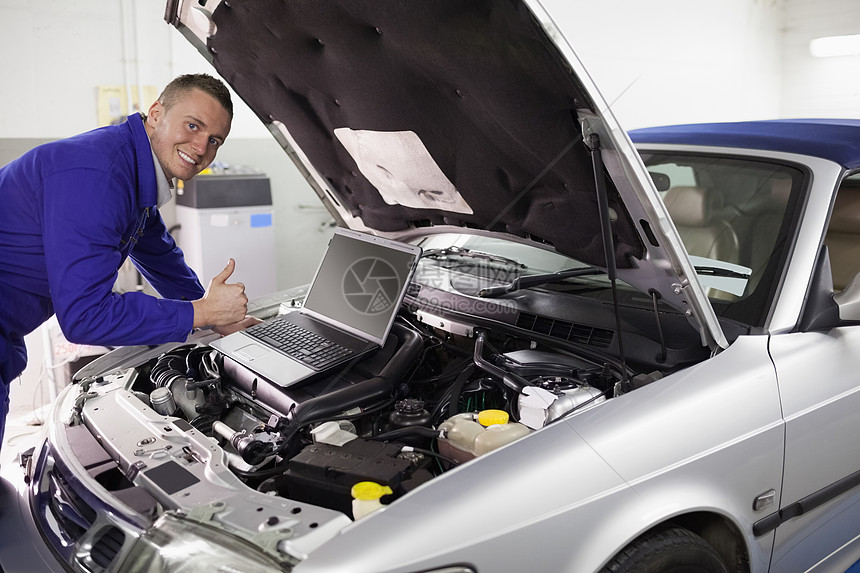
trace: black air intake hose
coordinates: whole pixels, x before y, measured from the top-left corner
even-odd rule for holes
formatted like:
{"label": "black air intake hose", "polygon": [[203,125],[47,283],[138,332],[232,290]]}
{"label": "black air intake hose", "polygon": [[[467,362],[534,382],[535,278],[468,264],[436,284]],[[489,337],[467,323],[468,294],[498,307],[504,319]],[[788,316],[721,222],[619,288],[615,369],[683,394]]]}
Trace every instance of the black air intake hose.
{"label": "black air intake hose", "polygon": [[341,413],[348,409],[367,404],[373,404],[392,397],[394,390],[408,370],[415,365],[423,349],[423,340],[416,331],[396,322],[392,328],[392,333],[396,335],[401,342],[400,347],[377,376],[347,387],[313,398],[301,403],[297,406],[289,423],[290,428],[298,428],[310,422],[331,417]]}
{"label": "black air intake hose", "polygon": [[479,368],[488,374],[497,377],[509,388],[518,394],[522,392],[525,387],[529,386],[528,381],[515,373],[502,369],[486,360],[482,357],[485,344],[486,334],[482,331],[476,331],[476,340],[474,348],[473,363]]}

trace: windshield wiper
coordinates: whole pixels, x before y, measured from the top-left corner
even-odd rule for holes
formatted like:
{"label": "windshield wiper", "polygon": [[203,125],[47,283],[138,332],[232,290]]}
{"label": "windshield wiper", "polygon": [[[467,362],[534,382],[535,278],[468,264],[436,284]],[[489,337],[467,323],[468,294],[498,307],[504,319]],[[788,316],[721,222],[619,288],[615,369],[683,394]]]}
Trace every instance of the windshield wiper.
{"label": "windshield wiper", "polygon": [[515,291],[520,289],[558,282],[572,277],[586,276],[600,274],[606,272],[596,267],[579,267],[577,268],[569,269],[548,273],[529,275],[518,277],[509,284],[490,287],[482,289],[478,292],[478,296],[486,298],[491,298]]}
{"label": "windshield wiper", "polygon": [[731,278],[748,279],[751,277],[751,273],[744,273],[720,267],[710,266],[695,266],[694,270],[700,275]]}
{"label": "windshield wiper", "polygon": [[453,258],[458,257],[484,260],[493,263],[506,265],[516,267],[522,269],[526,269],[527,265],[509,258],[484,252],[467,249],[454,246],[438,249],[429,249],[423,252],[422,258],[441,259],[450,257]]}

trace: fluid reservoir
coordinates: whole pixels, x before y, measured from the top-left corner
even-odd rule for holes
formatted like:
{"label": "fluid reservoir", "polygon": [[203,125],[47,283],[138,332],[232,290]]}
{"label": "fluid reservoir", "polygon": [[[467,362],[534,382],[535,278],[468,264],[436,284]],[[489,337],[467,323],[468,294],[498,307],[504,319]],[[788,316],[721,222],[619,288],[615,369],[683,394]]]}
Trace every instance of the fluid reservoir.
{"label": "fluid reservoir", "polygon": [[152,407],[156,412],[164,416],[170,416],[174,414],[177,408],[172,392],[167,388],[163,387],[159,387],[152,391],[149,396]]}
{"label": "fluid reservoir", "polygon": [[440,453],[462,463],[512,442],[526,435],[530,432],[529,428],[522,424],[515,422],[510,422],[508,414],[501,410],[485,410],[478,413],[463,413],[455,415],[444,422],[439,426],[439,430],[443,432],[444,437],[439,439],[438,443]]}
{"label": "fluid reservoir", "polygon": [[383,496],[393,494],[392,488],[370,481],[359,482],[352,486],[351,491],[353,499],[352,503],[353,519],[357,520],[375,511],[383,506],[381,499]]}
{"label": "fluid reservoir", "polygon": [[409,398],[396,402],[394,411],[390,415],[389,421],[394,428],[403,428],[411,426],[429,426],[432,418],[430,414],[424,407],[424,402],[416,399]]}

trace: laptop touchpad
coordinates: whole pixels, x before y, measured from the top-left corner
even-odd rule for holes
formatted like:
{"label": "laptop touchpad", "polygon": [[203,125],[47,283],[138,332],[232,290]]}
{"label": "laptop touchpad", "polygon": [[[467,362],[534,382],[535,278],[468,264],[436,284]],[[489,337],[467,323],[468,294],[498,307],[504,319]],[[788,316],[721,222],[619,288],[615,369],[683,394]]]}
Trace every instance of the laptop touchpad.
{"label": "laptop touchpad", "polygon": [[263,357],[269,352],[267,348],[257,344],[249,344],[238,349],[237,348],[236,354],[248,360],[254,360]]}

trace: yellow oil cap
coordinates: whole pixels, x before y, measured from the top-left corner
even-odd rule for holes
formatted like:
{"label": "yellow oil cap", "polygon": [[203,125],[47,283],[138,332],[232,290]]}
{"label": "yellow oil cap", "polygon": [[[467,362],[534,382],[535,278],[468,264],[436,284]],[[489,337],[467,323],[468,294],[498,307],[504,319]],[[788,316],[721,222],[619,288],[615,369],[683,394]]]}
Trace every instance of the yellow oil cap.
{"label": "yellow oil cap", "polygon": [[375,482],[369,481],[362,481],[364,482],[359,482],[352,486],[351,493],[353,498],[359,500],[379,500],[383,495],[388,495],[393,493],[392,489],[388,486],[384,486]]}
{"label": "yellow oil cap", "polygon": [[480,411],[478,417],[478,421],[482,426],[487,427],[499,424],[507,424],[509,420],[509,414],[503,410],[491,409]]}

